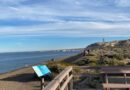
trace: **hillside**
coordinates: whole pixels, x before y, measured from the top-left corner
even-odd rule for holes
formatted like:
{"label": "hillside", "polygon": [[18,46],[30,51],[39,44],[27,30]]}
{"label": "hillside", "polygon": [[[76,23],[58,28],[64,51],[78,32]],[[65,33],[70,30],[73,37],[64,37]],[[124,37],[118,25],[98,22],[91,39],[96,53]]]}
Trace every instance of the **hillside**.
{"label": "hillside", "polygon": [[113,48],[111,47],[120,48],[129,48],[130,46],[130,39],[126,40],[115,41],[107,42],[100,42],[92,44],[90,44],[90,45],[85,48],[87,49],[91,49],[92,50],[104,48]]}
{"label": "hillside", "polygon": [[88,65],[92,66],[103,65],[108,65],[106,66],[111,65],[129,65],[130,61],[130,39],[128,40],[113,41],[109,42],[103,42],[95,43],[90,45],[85,48],[86,52],[87,52],[86,55],[79,59],[74,62],[75,64],[82,65]]}

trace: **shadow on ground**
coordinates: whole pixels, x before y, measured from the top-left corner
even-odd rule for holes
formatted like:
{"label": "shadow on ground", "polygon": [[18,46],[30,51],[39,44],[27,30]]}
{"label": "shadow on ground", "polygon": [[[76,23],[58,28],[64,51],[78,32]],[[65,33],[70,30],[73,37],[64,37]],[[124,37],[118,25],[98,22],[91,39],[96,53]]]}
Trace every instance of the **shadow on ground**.
{"label": "shadow on ground", "polygon": [[25,74],[20,74],[9,77],[8,77],[0,80],[7,81],[11,81],[24,82],[37,81],[39,81],[39,78],[37,77],[36,76],[34,73],[29,73]]}

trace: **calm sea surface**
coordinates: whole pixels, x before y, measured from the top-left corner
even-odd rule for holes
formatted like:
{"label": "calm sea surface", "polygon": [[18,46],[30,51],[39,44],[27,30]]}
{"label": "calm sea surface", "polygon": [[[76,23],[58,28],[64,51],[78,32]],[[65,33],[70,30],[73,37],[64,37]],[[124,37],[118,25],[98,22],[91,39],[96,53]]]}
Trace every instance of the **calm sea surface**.
{"label": "calm sea surface", "polygon": [[64,52],[60,51],[46,51],[44,52],[25,52],[9,53],[0,53],[0,73],[3,73],[11,71],[17,69],[24,67],[28,65],[32,65],[37,64],[41,62],[47,61],[52,59],[53,58],[57,59],[60,58],[70,56],[75,55],[81,52],[82,51],[68,51]]}

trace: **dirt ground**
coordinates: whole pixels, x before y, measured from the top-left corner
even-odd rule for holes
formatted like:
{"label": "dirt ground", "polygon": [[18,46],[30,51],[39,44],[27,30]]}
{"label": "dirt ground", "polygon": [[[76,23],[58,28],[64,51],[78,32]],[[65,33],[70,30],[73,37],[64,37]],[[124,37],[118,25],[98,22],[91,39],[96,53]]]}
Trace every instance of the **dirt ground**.
{"label": "dirt ground", "polygon": [[41,85],[40,81],[41,80],[36,77],[32,68],[23,68],[25,69],[20,69],[15,71],[4,74],[1,74],[0,77],[0,90],[40,90],[40,85]]}

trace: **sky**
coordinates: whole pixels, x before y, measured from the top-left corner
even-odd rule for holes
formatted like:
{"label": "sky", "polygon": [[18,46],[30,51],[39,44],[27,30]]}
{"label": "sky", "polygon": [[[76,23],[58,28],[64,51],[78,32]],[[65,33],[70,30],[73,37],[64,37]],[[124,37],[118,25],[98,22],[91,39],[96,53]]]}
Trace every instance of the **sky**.
{"label": "sky", "polygon": [[96,42],[101,42],[103,37],[108,41],[114,40],[118,40],[127,39],[130,37],[130,0],[0,0],[0,52],[7,52],[28,51],[34,51],[51,50],[69,48],[80,48],[85,47],[90,44]]}

